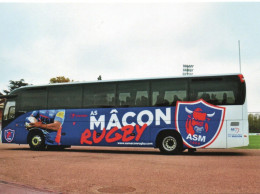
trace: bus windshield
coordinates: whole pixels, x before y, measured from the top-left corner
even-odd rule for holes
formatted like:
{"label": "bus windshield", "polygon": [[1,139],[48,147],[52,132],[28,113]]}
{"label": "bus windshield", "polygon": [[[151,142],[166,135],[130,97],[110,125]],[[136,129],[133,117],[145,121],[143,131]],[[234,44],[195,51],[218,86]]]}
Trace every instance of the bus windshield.
{"label": "bus windshield", "polygon": [[4,111],[3,120],[5,120],[14,119],[15,117],[15,103],[16,105],[15,101],[8,101],[6,104]]}

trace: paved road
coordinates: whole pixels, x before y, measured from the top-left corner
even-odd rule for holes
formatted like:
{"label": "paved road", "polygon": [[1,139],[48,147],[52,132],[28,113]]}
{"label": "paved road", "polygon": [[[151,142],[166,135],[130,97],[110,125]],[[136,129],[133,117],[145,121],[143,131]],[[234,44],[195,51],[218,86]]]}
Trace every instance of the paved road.
{"label": "paved road", "polygon": [[260,150],[240,150],[234,149],[200,150],[191,156],[186,151],[183,155],[169,156],[161,155],[156,149],[126,148],[88,147],[73,147],[65,151],[44,151],[40,152],[32,151],[26,146],[0,144],[0,189],[4,187],[12,188],[16,187],[29,190],[28,193],[33,193],[37,192],[42,193],[48,192],[61,193],[260,193]]}

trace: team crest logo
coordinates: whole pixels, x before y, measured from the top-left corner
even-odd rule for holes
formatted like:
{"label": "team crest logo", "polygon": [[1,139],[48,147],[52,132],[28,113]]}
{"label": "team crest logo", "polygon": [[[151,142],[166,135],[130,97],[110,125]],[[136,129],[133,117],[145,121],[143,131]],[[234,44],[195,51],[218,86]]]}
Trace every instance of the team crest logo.
{"label": "team crest logo", "polygon": [[204,148],[208,146],[215,141],[221,130],[224,121],[225,113],[225,108],[213,105],[206,102],[202,99],[196,101],[190,102],[182,102],[178,101],[176,107],[176,112],[175,116],[176,122],[176,128],[180,133],[183,138],[184,143],[187,147],[194,148]]}
{"label": "team crest logo", "polygon": [[8,129],[4,131],[4,136],[7,142],[12,142],[15,134],[15,130],[9,129]]}

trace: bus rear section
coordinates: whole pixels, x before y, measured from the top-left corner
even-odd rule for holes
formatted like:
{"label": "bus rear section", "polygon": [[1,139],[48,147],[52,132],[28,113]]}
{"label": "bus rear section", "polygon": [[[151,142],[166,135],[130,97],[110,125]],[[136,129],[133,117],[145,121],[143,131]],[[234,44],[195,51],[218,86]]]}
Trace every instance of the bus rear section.
{"label": "bus rear section", "polygon": [[[214,141],[205,148],[228,148],[246,146],[249,144],[249,136],[247,107],[246,94],[246,88],[245,81],[243,75],[239,74],[240,75],[226,76],[208,77],[192,78],[190,82],[190,100],[195,99],[203,99],[208,105],[208,107],[212,107],[211,111],[203,111],[208,114],[205,122],[208,123],[208,131],[205,133],[207,137],[212,129],[214,132],[216,127],[219,126],[220,131],[217,132],[214,137]],[[223,115],[222,119],[219,119],[214,109],[223,109]],[[214,113],[216,114],[214,116],[208,117],[209,116]],[[195,126],[195,128],[199,128],[199,126]],[[194,115],[191,115],[195,120]]]}

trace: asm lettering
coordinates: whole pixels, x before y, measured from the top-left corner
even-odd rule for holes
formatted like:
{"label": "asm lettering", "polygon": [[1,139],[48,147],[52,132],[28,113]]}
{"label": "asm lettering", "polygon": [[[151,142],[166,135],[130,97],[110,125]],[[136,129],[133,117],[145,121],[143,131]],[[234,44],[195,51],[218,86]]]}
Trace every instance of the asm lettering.
{"label": "asm lettering", "polygon": [[185,138],[188,140],[194,141],[197,142],[195,141],[200,142],[205,142],[206,140],[206,136],[203,136],[195,134],[194,135],[188,134],[189,135]]}

